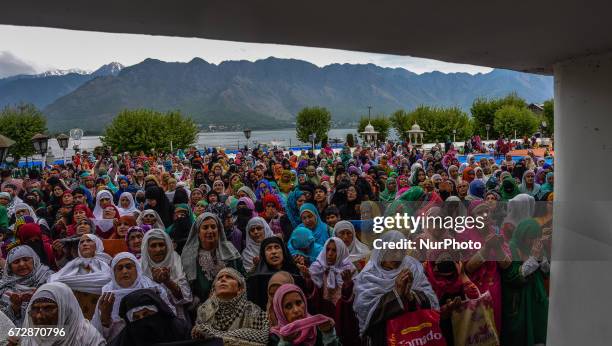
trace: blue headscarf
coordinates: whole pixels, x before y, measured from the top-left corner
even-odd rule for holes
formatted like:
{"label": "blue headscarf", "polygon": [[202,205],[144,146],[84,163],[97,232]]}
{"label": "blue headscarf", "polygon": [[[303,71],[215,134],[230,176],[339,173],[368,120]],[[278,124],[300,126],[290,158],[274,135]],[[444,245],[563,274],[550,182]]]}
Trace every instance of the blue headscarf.
{"label": "blue headscarf", "polygon": [[[274,194],[274,190],[270,183],[267,179],[262,179],[257,182],[255,191],[255,195],[258,201],[264,200],[263,199],[265,192],[269,193]],[[265,185],[265,187],[260,187],[261,183]]]}
{"label": "blue headscarf", "polygon": [[288,249],[292,256],[296,255],[300,255],[305,257],[311,263],[315,262],[317,258],[323,247],[315,241],[313,234],[309,229],[303,226],[298,226],[292,233],[290,238],[288,242]]}
{"label": "blue headscarf", "polygon": [[475,179],[470,183],[469,188],[469,193],[470,195],[484,199],[484,195],[486,190],[485,184],[482,180],[478,179]]}
{"label": "blue headscarf", "polygon": [[297,200],[303,193],[300,189],[295,189],[289,193],[287,199],[287,203],[286,207],[287,215],[290,221],[291,221],[292,227],[297,227],[301,222],[300,213],[297,207]]}
{"label": "blue headscarf", "polygon": [[[303,213],[307,211],[311,213],[315,216],[317,222],[315,228],[311,230],[315,239],[316,243],[322,246],[326,242],[329,237],[328,226],[321,219],[319,213],[317,209],[313,204],[309,203],[304,203],[300,209],[300,218]],[[304,227],[308,229],[302,222],[298,227]]]}

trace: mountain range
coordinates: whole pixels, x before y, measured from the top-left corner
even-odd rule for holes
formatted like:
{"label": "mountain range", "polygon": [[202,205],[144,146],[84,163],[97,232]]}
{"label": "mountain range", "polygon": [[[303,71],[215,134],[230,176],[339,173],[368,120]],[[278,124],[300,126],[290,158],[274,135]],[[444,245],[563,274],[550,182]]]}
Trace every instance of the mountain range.
{"label": "mountain range", "polygon": [[121,109],[152,108],[160,111],[179,110],[193,118],[195,122],[205,126],[209,124],[267,129],[293,126],[296,114],[305,106],[322,106],[328,108],[336,124],[346,124],[357,121],[367,112],[367,105],[373,106],[373,114],[388,114],[398,109],[409,110],[420,105],[445,106],[458,106],[467,112],[476,97],[501,97],[513,91],[530,102],[540,103],[553,97],[553,84],[552,77],[495,69],[488,73],[471,74],[434,72],[417,74],[401,68],[385,68],[374,65],[334,64],[322,67],[301,60],[272,58],[254,61],[228,61],[215,65],[198,58],[186,63],[170,62],[148,59],[126,68],[114,62],[88,74],[73,73],[49,76],[17,76],[0,79],[0,106],[18,102],[32,102],[42,109],[48,119],[47,124],[50,131],[64,131],[77,125],[90,133],[99,133]]}

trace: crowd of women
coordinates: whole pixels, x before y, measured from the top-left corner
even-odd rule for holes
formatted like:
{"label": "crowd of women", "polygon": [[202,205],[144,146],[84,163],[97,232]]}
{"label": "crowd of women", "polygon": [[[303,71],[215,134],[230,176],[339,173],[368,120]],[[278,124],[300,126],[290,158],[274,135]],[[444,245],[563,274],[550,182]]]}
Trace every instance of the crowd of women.
{"label": "crowd of women", "polygon": [[[245,149],[230,157],[222,150],[190,150],[169,154],[77,154],[69,164],[30,171],[27,177],[14,177],[9,170],[3,171],[0,198],[0,246],[4,268],[0,281],[0,338],[12,345],[148,345],[159,343],[182,345],[333,345],[388,345],[388,322],[424,308],[437,311],[441,330],[447,345],[465,344],[454,339],[452,313],[464,302],[486,292],[491,296],[496,334],[501,345],[536,345],[545,344],[548,298],[548,281],[554,176],[553,169],[543,158],[506,156],[501,162],[470,156],[461,164],[454,147],[419,150],[403,143],[386,143],[376,147],[343,148],[339,153],[326,148],[318,153],[250,150]],[[378,235],[371,232],[372,218],[396,213],[448,216],[482,216],[487,226],[458,233],[442,227],[424,227],[408,232],[389,229]],[[371,248],[374,237],[393,242],[406,239],[469,240],[482,243],[482,249],[456,253],[447,249],[407,251]],[[41,326],[61,328],[66,335],[27,335],[27,330]],[[10,332],[25,327],[23,334]]]}

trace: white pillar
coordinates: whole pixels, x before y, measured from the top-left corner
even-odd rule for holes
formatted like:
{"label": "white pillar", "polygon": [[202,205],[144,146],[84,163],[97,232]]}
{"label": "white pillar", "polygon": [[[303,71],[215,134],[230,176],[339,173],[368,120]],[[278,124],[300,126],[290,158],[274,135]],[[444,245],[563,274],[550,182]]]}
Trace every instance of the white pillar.
{"label": "white pillar", "polygon": [[554,65],[555,85],[555,196],[551,279],[547,345],[609,345],[612,339],[612,188],[610,181],[612,169],[612,53],[562,62]]}

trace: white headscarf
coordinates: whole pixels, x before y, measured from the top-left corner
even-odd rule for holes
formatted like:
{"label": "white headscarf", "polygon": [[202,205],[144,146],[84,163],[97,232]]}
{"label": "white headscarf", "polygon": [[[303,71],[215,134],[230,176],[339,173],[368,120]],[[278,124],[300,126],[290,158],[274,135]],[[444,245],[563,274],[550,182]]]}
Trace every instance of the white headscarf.
{"label": "white headscarf", "polygon": [[[122,298],[134,291],[141,289],[153,289],[168,306],[175,315],[176,311],[174,305],[170,301],[165,288],[155,282],[143,274],[139,260],[132,254],[128,252],[118,253],[113,259],[109,271],[111,279],[102,289],[102,293],[110,292],[114,294],[115,298],[111,315],[113,321],[117,321],[121,320],[119,313],[119,309]],[[115,266],[123,259],[129,259],[135,264],[137,272],[137,277],[133,284],[128,288],[122,288],[117,282],[114,273]],[[92,319],[94,326],[101,326],[99,308],[97,303],[94,315]]]}
{"label": "white headscarf", "polygon": [[128,207],[129,208],[123,208],[122,209],[120,201],[117,207],[117,208],[119,212],[120,216],[130,215],[131,216],[135,216],[135,213],[139,213],[139,210],[136,208],[134,199],[133,195],[129,192],[123,192],[120,196],[119,201],[122,197],[126,197],[129,199],[130,203]]}
{"label": "white headscarf", "polygon": [[[61,282],[67,284],[72,290],[100,295],[102,291],[102,287],[111,280],[109,265],[111,258],[108,254],[104,253],[104,247],[102,241],[96,236],[92,234],[84,234],[90,239],[94,241],[96,245],[96,249],[94,257],[90,258],[83,258],[79,249],[79,256],[66,264],[60,271],[50,276],[48,282]],[[83,267],[88,267],[91,271],[86,274],[78,274]]]}
{"label": "white headscarf", "polygon": [[[4,273],[0,282],[0,293],[4,293],[7,289],[14,290],[19,287],[28,288],[35,288],[46,282],[48,278],[54,272],[45,265],[40,263],[40,258],[32,248],[26,245],[20,245],[10,250],[7,256],[4,268]],[[32,258],[33,262],[33,269],[31,273],[25,276],[19,276],[13,273],[11,269],[11,263],[23,257]]]}
{"label": "white headscarf", "polygon": [[61,329],[65,332],[64,336],[53,337],[33,336],[29,337],[25,336],[21,338],[21,346],[35,346],[58,345],[70,346],[93,345],[91,346],[105,345],[106,341],[98,331],[84,317],[78,302],[70,288],[65,284],[58,282],[43,284],[32,297],[28,306],[26,316],[23,327],[28,329],[38,327],[34,324],[30,315],[30,311],[33,303],[40,298],[45,298],[53,300],[58,306],[58,322],[56,327]]}
{"label": "white headscarf", "polygon": [[524,193],[522,193],[517,195],[513,198],[508,201],[508,212],[506,217],[503,222],[505,223],[509,223],[515,226],[515,227],[522,221],[533,216],[535,209],[535,201],[534,197]]}
{"label": "white headscarf", "polygon": [[34,222],[38,224],[38,221],[39,219],[32,207],[25,203],[17,203],[14,208],[15,215],[18,211],[22,210],[26,210],[28,211],[28,215],[32,217],[34,221]]}
{"label": "white headscarf", "polygon": [[254,217],[248,221],[246,229],[246,244],[244,249],[242,252],[243,265],[247,272],[249,272],[254,268],[253,258],[259,255],[261,242],[258,243],[253,240],[249,232],[250,229],[256,226],[262,226],[264,230],[264,239],[273,236],[273,232],[267,222],[261,217]]}
{"label": "white headscarf", "polygon": [[[144,235],[141,245],[141,265],[143,274],[152,279],[152,268],[161,267],[167,267],[170,271],[170,276],[173,281],[177,282],[177,281],[185,278],[185,276],[180,256],[173,250],[174,248],[172,240],[164,230],[158,229],[152,229]],[[148,243],[150,239],[161,239],[165,241],[167,250],[165,258],[160,263],[155,263],[150,257],[148,251]]]}
{"label": "white headscarf", "polygon": [[152,215],[154,216],[156,220],[155,224],[151,225],[152,228],[164,229],[166,228],[161,218],[158,213],[154,210],[150,209],[147,209],[140,213],[140,214],[137,219],[137,225],[141,226],[144,224],[143,220],[145,215]]}
{"label": "white headscarf", "polygon": [[[317,287],[321,288],[323,285],[324,274],[327,273],[326,287],[332,289],[342,286],[343,282],[341,274],[344,270],[356,271],[356,268],[349,259],[349,253],[348,249],[342,240],[336,237],[332,237],[327,240],[324,245],[315,262],[312,263],[309,269],[312,280]],[[331,265],[328,265],[326,257],[326,252],[327,246],[331,241],[335,242],[337,255],[335,263]]]}
{"label": "white headscarf", "polygon": [[356,237],[356,233],[353,225],[350,221],[343,220],[336,223],[334,227],[334,235],[339,238],[340,231],[347,230],[351,231],[353,242],[348,246],[349,254],[348,259],[353,262],[360,260],[366,257],[370,254],[371,250]]}
{"label": "white headscarf", "polygon": [[[354,278],[355,286],[355,298],[353,307],[359,321],[360,334],[363,335],[368,325],[373,313],[377,308],[382,296],[393,290],[396,278],[403,269],[408,269],[412,272],[413,278],[411,289],[419,291],[426,295],[430,301],[432,309],[439,309],[439,304],[437,298],[430,285],[424,273],[422,264],[412,257],[408,256],[403,250],[392,250],[386,249],[374,249],[368,262],[361,272]],[[404,252],[402,262],[398,268],[391,270],[384,269],[381,264],[385,255],[396,251]],[[403,234],[398,231],[388,231],[381,236],[383,243],[403,241],[406,239]]]}
{"label": "white headscarf", "polygon": [[93,211],[93,216],[94,214],[95,219],[103,219],[103,209],[100,204],[100,200],[105,197],[111,199],[111,203],[114,207],[114,204],[113,197],[110,191],[106,190],[102,190],[97,193],[96,198],[96,204]]}

